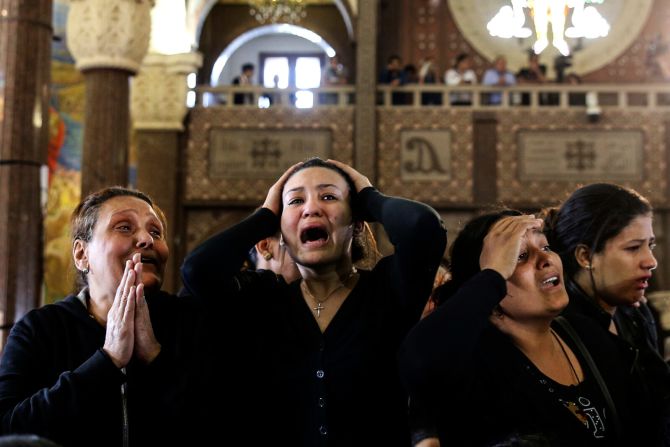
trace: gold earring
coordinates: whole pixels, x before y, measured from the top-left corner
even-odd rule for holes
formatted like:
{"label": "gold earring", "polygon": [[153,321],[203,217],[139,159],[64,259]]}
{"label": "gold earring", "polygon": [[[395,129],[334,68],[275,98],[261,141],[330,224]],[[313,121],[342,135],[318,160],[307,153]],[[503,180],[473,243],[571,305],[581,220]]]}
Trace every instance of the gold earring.
{"label": "gold earring", "polygon": [[263,258],[267,261],[269,261],[273,256],[271,252],[266,252],[263,254]]}
{"label": "gold earring", "polygon": [[583,267],[588,270],[592,270],[592,266],[591,264],[587,264]]}

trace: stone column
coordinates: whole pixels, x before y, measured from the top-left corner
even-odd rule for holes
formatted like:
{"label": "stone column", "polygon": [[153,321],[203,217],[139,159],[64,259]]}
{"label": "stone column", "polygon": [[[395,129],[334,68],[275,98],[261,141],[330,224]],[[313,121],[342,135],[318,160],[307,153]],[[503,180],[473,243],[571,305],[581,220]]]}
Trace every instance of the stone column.
{"label": "stone column", "polygon": [[10,326],[31,309],[39,305],[41,292],[43,255],[42,248],[43,218],[41,210],[40,169],[46,163],[48,139],[48,108],[50,77],[52,0],[0,0],[0,342],[3,347]]}
{"label": "stone column", "polygon": [[473,195],[475,203],[480,206],[485,207],[492,203],[496,203],[498,195],[497,186],[497,145],[498,141],[497,128],[498,120],[495,112],[473,112]]}
{"label": "stone column", "polygon": [[168,244],[172,255],[168,264],[163,289],[172,292],[177,292],[179,258],[175,255],[180,252],[178,235],[180,226],[178,194],[179,138],[184,129],[183,121],[187,111],[186,101],[188,92],[187,75],[194,72],[202,65],[202,57],[198,52],[172,55],[149,54],[145,59],[139,74],[133,81],[131,99],[131,110],[137,150],[137,188],[150,195],[165,213],[169,225],[168,232]]}
{"label": "stone column", "polygon": [[374,183],[376,179],[376,134],[377,130],[376,115],[376,93],[377,69],[374,63],[377,59],[376,54],[379,7],[378,0],[367,0],[358,3],[359,7],[357,22],[356,71],[356,101],[355,124],[355,147],[354,166]]}
{"label": "stone column", "polygon": [[91,192],[107,186],[127,184],[128,175],[129,117],[129,77],[136,73],[148,49],[151,30],[151,10],[154,0],[71,0],[67,26],[68,47],[76,61],[76,65],[84,75],[86,85],[85,118],[83,137],[82,182],[82,197]]}

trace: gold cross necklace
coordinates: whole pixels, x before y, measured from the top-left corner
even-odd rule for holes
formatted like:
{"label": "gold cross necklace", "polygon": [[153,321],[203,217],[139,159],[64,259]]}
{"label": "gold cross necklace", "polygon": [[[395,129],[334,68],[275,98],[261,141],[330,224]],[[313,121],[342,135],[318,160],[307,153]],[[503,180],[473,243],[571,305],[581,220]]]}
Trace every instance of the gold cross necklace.
{"label": "gold cross necklace", "polygon": [[311,309],[316,312],[317,319],[320,318],[321,311],[325,309],[324,303],[339,290],[347,286],[347,284],[350,280],[357,272],[356,268],[353,267],[347,278],[343,281],[335,288],[329,293],[321,300],[317,299],[314,294],[310,291],[309,287],[304,279],[302,280],[300,285],[303,292],[303,294],[309,295],[317,304],[317,306]]}

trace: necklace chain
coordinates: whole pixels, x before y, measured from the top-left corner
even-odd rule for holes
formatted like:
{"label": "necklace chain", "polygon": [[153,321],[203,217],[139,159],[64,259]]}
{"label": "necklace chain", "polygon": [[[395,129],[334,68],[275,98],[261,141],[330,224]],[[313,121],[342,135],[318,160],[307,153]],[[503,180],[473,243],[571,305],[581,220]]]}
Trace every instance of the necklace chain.
{"label": "necklace chain", "polygon": [[557,334],[556,333],[553,329],[551,329],[551,333],[554,338],[558,344],[563,354],[569,365],[574,378],[577,385],[580,383],[579,377],[573,365],[573,364]]}
{"label": "necklace chain", "polygon": [[317,304],[317,306],[311,309],[316,312],[316,317],[320,318],[321,311],[325,309],[324,303],[339,290],[346,287],[351,278],[358,272],[354,266],[351,271],[347,277],[334,289],[329,293],[321,300],[317,299],[315,295],[311,291],[304,278],[301,282],[301,288],[305,294],[309,295]]}

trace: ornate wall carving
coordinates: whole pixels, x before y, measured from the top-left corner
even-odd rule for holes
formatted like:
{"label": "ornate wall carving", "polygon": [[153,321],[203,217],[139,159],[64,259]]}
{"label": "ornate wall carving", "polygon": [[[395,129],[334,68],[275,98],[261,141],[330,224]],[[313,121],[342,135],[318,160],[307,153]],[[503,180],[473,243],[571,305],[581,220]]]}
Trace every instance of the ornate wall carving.
{"label": "ornate wall carving", "polygon": [[68,47],[76,61],[77,68],[81,70],[104,67],[124,69],[133,73],[137,72],[149,46],[151,27],[150,11],[154,4],[154,0],[71,0],[67,25]]}
{"label": "ornate wall carving", "polygon": [[275,130],[329,130],[332,136],[331,149],[333,157],[347,163],[353,163],[353,109],[327,108],[307,110],[286,109],[224,108],[197,108],[192,110],[191,123],[188,130],[190,135],[186,154],[185,201],[218,201],[253,206],[260,205],[264,199],[268,189],[275,180],[260,173],[258,177],[236,179],[210,178],[209,159],[210,131],[215,128],[224,129],[257,130],[265,132]]}
{"label": "ornate wall carving", "polygon": [[[395,110],[378,110],[378,152],[377,156],[378,174],[378,186],[385,193],[416,199],[437,206],[445,206],[456,204],[469,204],[473,201],[472,164],[473,153],[472,142],[472,113],[468,111],[460,111],[438,109],[408,110],[400,108]],[[403,131],[448,131],[450,135],[450,166],[445,167],[450,173],[449,180],[443,181],[436,180],[410,181],[403,181],[403,170],[401,141]],[[432,170],[430,162],[425,161],[424,169]],[[432,148],[437,152],[445,148]]]}
{"label": "ornate wall carving", "polygon": [[665,140],[667,114],[658,112],[634,112],[611,110],[606,111],[597,125],[589,124],[583,112],[575,111],[548,111],[541,114],[524,111],[515,110],[498,114],[498,131],[499,139],[497,147],[498,163],[498,198],[508,204],[541,205],[558,202],[579,185],[577,181],[558,180],[546,172],[544,181],[539,179],[524,181],[520,180],[519,161],[518,132],[525,130],[534,131],[614,131],[641,131],[643,135],[642,152],[642,181],[620,181],[603,176],[590,178],[588,182],[601,181],[613,181],[633,188],[644,194],[657,206],[668,204],[667,187],[667,170]]}
{"label": "ornate wall carving", "polygon": [[186,240],[185,247],[186,253],[191,251],[210,236],[239,222],[253,212],[253,207],[241,209],[221,209],[223,208],[201,210],[195,209],[188,210],[186,214]]}

